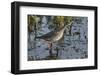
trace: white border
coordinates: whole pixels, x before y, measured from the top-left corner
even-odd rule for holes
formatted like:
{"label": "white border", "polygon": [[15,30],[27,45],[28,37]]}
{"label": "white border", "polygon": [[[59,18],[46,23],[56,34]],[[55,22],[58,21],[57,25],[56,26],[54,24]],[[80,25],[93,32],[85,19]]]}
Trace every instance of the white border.
{"label": "white border", "polygon": [[[24,6],[22,7],[21,5],[20,10],[20,70],[38,69],[51,68],[55,68],[68,67],[72,67],[87,66],[94,66],[94,11],[86,10],[67,9],[63,9],[51,8],[35,7],[28,7]],[[27,51],[28,53],[27,48],[27,15],[30,14],[34,14],[38,15],[36,14],[43,15],[58,15],[62,16],[60,15],[67,16],[84,16],[88,17],[88,59],[78,59],[66,60],[68,59],[64,60],[48,60],[44,61],[46,60],[42,61],[27,61]]]}

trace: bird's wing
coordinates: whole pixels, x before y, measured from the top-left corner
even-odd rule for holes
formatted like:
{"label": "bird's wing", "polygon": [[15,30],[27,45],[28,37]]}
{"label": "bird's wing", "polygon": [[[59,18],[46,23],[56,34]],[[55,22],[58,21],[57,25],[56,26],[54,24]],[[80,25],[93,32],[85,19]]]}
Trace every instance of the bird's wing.
{"label": "bird's wing", "polygon": [[41,36],[35,38],[47,39],[45,38],[50,38],[54,33],[54,31],[50,31],[52,32],[49,32]]}

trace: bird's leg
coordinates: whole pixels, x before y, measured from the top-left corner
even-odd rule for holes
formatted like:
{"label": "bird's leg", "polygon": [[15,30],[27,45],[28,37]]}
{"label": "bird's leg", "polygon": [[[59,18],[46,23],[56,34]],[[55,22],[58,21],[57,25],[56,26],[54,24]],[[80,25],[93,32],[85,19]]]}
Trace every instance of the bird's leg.
{"label": "bird's leg", "polygon": [[51,57],[52,55],[52,43],[49,43],[49,53]]}

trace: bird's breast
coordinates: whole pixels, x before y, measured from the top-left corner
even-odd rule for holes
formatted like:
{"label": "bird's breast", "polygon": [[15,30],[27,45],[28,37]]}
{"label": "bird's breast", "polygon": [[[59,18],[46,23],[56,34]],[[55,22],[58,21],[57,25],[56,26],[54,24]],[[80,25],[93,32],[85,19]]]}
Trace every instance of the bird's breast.
{"label": "bird's breast", "polygon": [[63,32],[59,33],[57,33],[59,34],[55,36],[55,41],[57,41],[61,39],[63,35]]}

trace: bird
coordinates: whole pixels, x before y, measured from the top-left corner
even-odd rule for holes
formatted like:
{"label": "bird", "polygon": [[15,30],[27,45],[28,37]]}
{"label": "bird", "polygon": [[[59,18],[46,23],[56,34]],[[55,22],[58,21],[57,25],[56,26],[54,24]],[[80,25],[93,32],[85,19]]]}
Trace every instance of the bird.
{"label": "bird", "polygon": [[50,50],[49,52],[51,56],[52,54],[52,43],[55,42],[59,41],[63,36],[64,35],[64,31],[67,25],[65,25],[60,28],[54,30],[45,34],[41,36],[36,37],[36,39],[42,39],[47,42]]}

